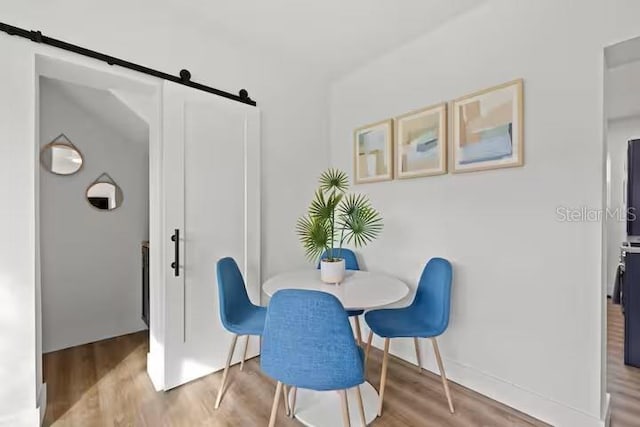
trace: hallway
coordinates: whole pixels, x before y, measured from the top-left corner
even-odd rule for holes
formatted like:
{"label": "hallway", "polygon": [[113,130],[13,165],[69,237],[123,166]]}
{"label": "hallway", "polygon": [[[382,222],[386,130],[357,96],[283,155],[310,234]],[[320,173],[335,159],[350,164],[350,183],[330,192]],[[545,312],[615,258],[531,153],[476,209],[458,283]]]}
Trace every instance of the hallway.
{"label": "hallway", "polygon": [[613,305],[610,300],[607,302],[608,332],[607,336],[608,346],[607,374],[608,378],[607,384],[612,403],[611,410],[611,427],[636,427],[640,425],[640,368],[636,368],[625,366],[623,361],[624,347],[624,319],[619,305]]}

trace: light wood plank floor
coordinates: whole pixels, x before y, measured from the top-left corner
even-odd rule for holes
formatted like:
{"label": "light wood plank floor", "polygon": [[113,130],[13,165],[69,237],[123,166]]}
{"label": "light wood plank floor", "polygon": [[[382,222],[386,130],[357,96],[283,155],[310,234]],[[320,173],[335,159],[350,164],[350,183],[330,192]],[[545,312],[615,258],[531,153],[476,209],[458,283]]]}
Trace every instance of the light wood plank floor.
{"label": "light wood plank floor", "polygon": [[[221,374],[214,374],[166,393],[155,393],[145,371],[146,355],[148,348],[147,333],[138,333],[47,354],[44,358],[44,374],[48,389],[48,406],[44,426],[76,426],[80,427],[123,426],[266,426],[275,387],[274,382],[260,373],[258,359],[250,360],[242,373],[235,367],[231,370],[229,387],[220,410],[214,411],[213,406]],[[429,373],[416,374],[416,367],[398,359],[391,358],[388,374],[388,383],[383,417],[376,420],[373,426],[539,426],[543,424],[499,403],[452,383],[452,391],[456,412],[455,416],[449,414],[439,378]],[[640,369],[623,365],[623,319],[619,307],[608,303],[608,387],[612,397],[612,427],[640,427]],[[381,351],[373,350],[368,376],[377,389],[379,382]],[[284,417],[281,409],[278,419],[278,427],[297,426],[297,422]]]}
{"label": "light wood plank floor", "polygon": [[[44,426],[76,426],[80,427],[127,426],[267,426],[275,386],[274,382],[259,371],[259,359],[252,359],[245,366],[244,372],[240,372],[237,365],[229,372],[230,383],[219,411],[213,408],[221,373],[214,374],[166,393],[155,393],[145,371],[148,340],[146,333],[137,333],[47,354],[44,358],[44,373],[48,388],[48,406]],[[392,357],[389,363],[384,415],[374,422],[372,426],[465,426],[543,426],[540,422],[461,386],[450,383],[456,411],[455,416],[449,413],[439,377],[426,372],[421,375],[416,372],[417,367]],[[379,386],[381,352],[373,349],[368,376],[375,388]],[[283,427],[300,425],[297,421],[286,418],[281,407],[277,425]]]}
{"label": "light wood plank floor", "polygon": [[611,427],[640,427],[640,368],[631,367],[624,365],[624,319],[619,305],[614,305],[608,300],[607,310],[608,314],[608,355],[607,364],[608,390],[611,395]]}

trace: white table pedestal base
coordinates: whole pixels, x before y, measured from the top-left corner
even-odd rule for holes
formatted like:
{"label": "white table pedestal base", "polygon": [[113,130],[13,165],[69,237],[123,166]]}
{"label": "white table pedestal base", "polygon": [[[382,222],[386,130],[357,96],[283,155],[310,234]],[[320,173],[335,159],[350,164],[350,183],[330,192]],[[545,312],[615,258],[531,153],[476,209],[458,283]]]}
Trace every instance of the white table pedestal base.
{"label": "white table pedestal base", "polygon": [[[298,389],[295,407],[294,416],[304,425],[310,427],[339,427],[343,426],[341,403],[340,394],[336,391],[331,391],[321,392],[303,389]],[[360,386],[363,402],[366,422],[369,424],[377,417],[378,398],[378,394],[374,388],[370,383],[366,382]],[[353,388],[348,391],[348,403],[351,422],[351,426],[357,427],[362,425],[360,417],[356,392]],[[289,401],[291,402],[292,395],[290,392]]]}

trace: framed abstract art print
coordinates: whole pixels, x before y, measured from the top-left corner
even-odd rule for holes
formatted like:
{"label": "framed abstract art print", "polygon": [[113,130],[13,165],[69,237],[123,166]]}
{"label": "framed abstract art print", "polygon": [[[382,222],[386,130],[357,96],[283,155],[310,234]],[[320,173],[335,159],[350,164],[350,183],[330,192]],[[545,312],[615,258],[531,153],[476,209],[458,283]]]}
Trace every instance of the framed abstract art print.
{"label": "framed abstract art print", "polygon": [[395,169],[397,178],[411,178],[445,174],[447,170],[447,110],[446,103],[437,105],[409,113],[396,118],[395,127],[396,131],[395,146]]}
{"label": "framed abstract art print", "polygon": [[389,119],[359,128],[354,133],[354,179],[356,184],[375,182],[389,180],[393,179],[393,120]]}
{"label": "framed abstract art print", "polygon": [[522,166],[524,162],[524,148],[523,85],[523,80],[517,80],[477,92],[453,101],[453,136],[452,145],[454,173],[501,168]]}

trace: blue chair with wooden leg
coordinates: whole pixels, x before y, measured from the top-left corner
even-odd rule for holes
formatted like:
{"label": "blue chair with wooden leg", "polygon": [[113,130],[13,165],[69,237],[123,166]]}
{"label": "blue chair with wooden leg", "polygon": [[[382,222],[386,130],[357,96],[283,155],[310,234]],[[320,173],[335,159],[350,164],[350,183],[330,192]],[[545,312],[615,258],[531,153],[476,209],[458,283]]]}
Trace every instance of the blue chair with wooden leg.
{"label": "blue chair with wooden leg", "polygon": [[[345,259],[345,270],[360,270],[359,264],[357,258],[355,254],[352,250],[344,248],[340,249],[334,247],[334,252],[339,255],[339,257]],[[362,346],[362,336],[360,324],[359,320],[359,316],[363,314],[365,310],[348,310],[347,313],[349,317],[354,317],[354,322],[358,344]],[[326,259],[328,256],[327,250],[322,254],[321,259]],[[318,270],[320,266],[318,263]]]}
{"label": "blue chair with wooden leg", "polygon": [[409,307],[397,309],[384,309],[368,311],[365,315],[365,319],[371,331],[369,335],[365,359],[367,361],[373,333],[384,338],[384,352],[380,385],[378,415],[381,415],[386,382],[390,338],[413,338],[420,372],[422,372],[422,364],[420,359],[419,338],[430,338],[435,354],[450,412],[455,413],[450,392],[436,338],[446,331],[449,322],[452,275],[452,268],[450,262],[442,258],[433,258],[426,264],[420,279],[414,300]]}
{"label": "blue chair with wooden leg", "polygon": [[243,353],[240,370],[243,370],[250,335],[261,336],[264,328],[267,308],[254,305],[249,299],[242,274],[233,258],[228,257],[220,259],[217,263],[217,271],[218,293],[221,321],[226,330],[234,334],[229,351],[221,383],[215,404],[215,409],[219,408],[225,387],[229,369],[238,337],[245,336]]}
{"label": "blue chair with wooden leg", "polygon": [[[270,302],[265,323],[261,356],[261,367],[263,372],[277,381],[276,390],[269,423],[269,427],[274,427],[281,393],[283,386],[293,387],[294,398],[298,388],[309,389],[317,391],[340,391],[342,406],[343,422],[346,427],[351,426],[346,391],[351,388],[355,388],[362,425],[366,425],[363,403],[359,386],[365,381],[362,352],[353,339],[353,333],[344,308],[336,297],[327,293],[317,291],[288,289],[276,292]],[[295,399],[290,410],[293,416],[295,409]]]}

